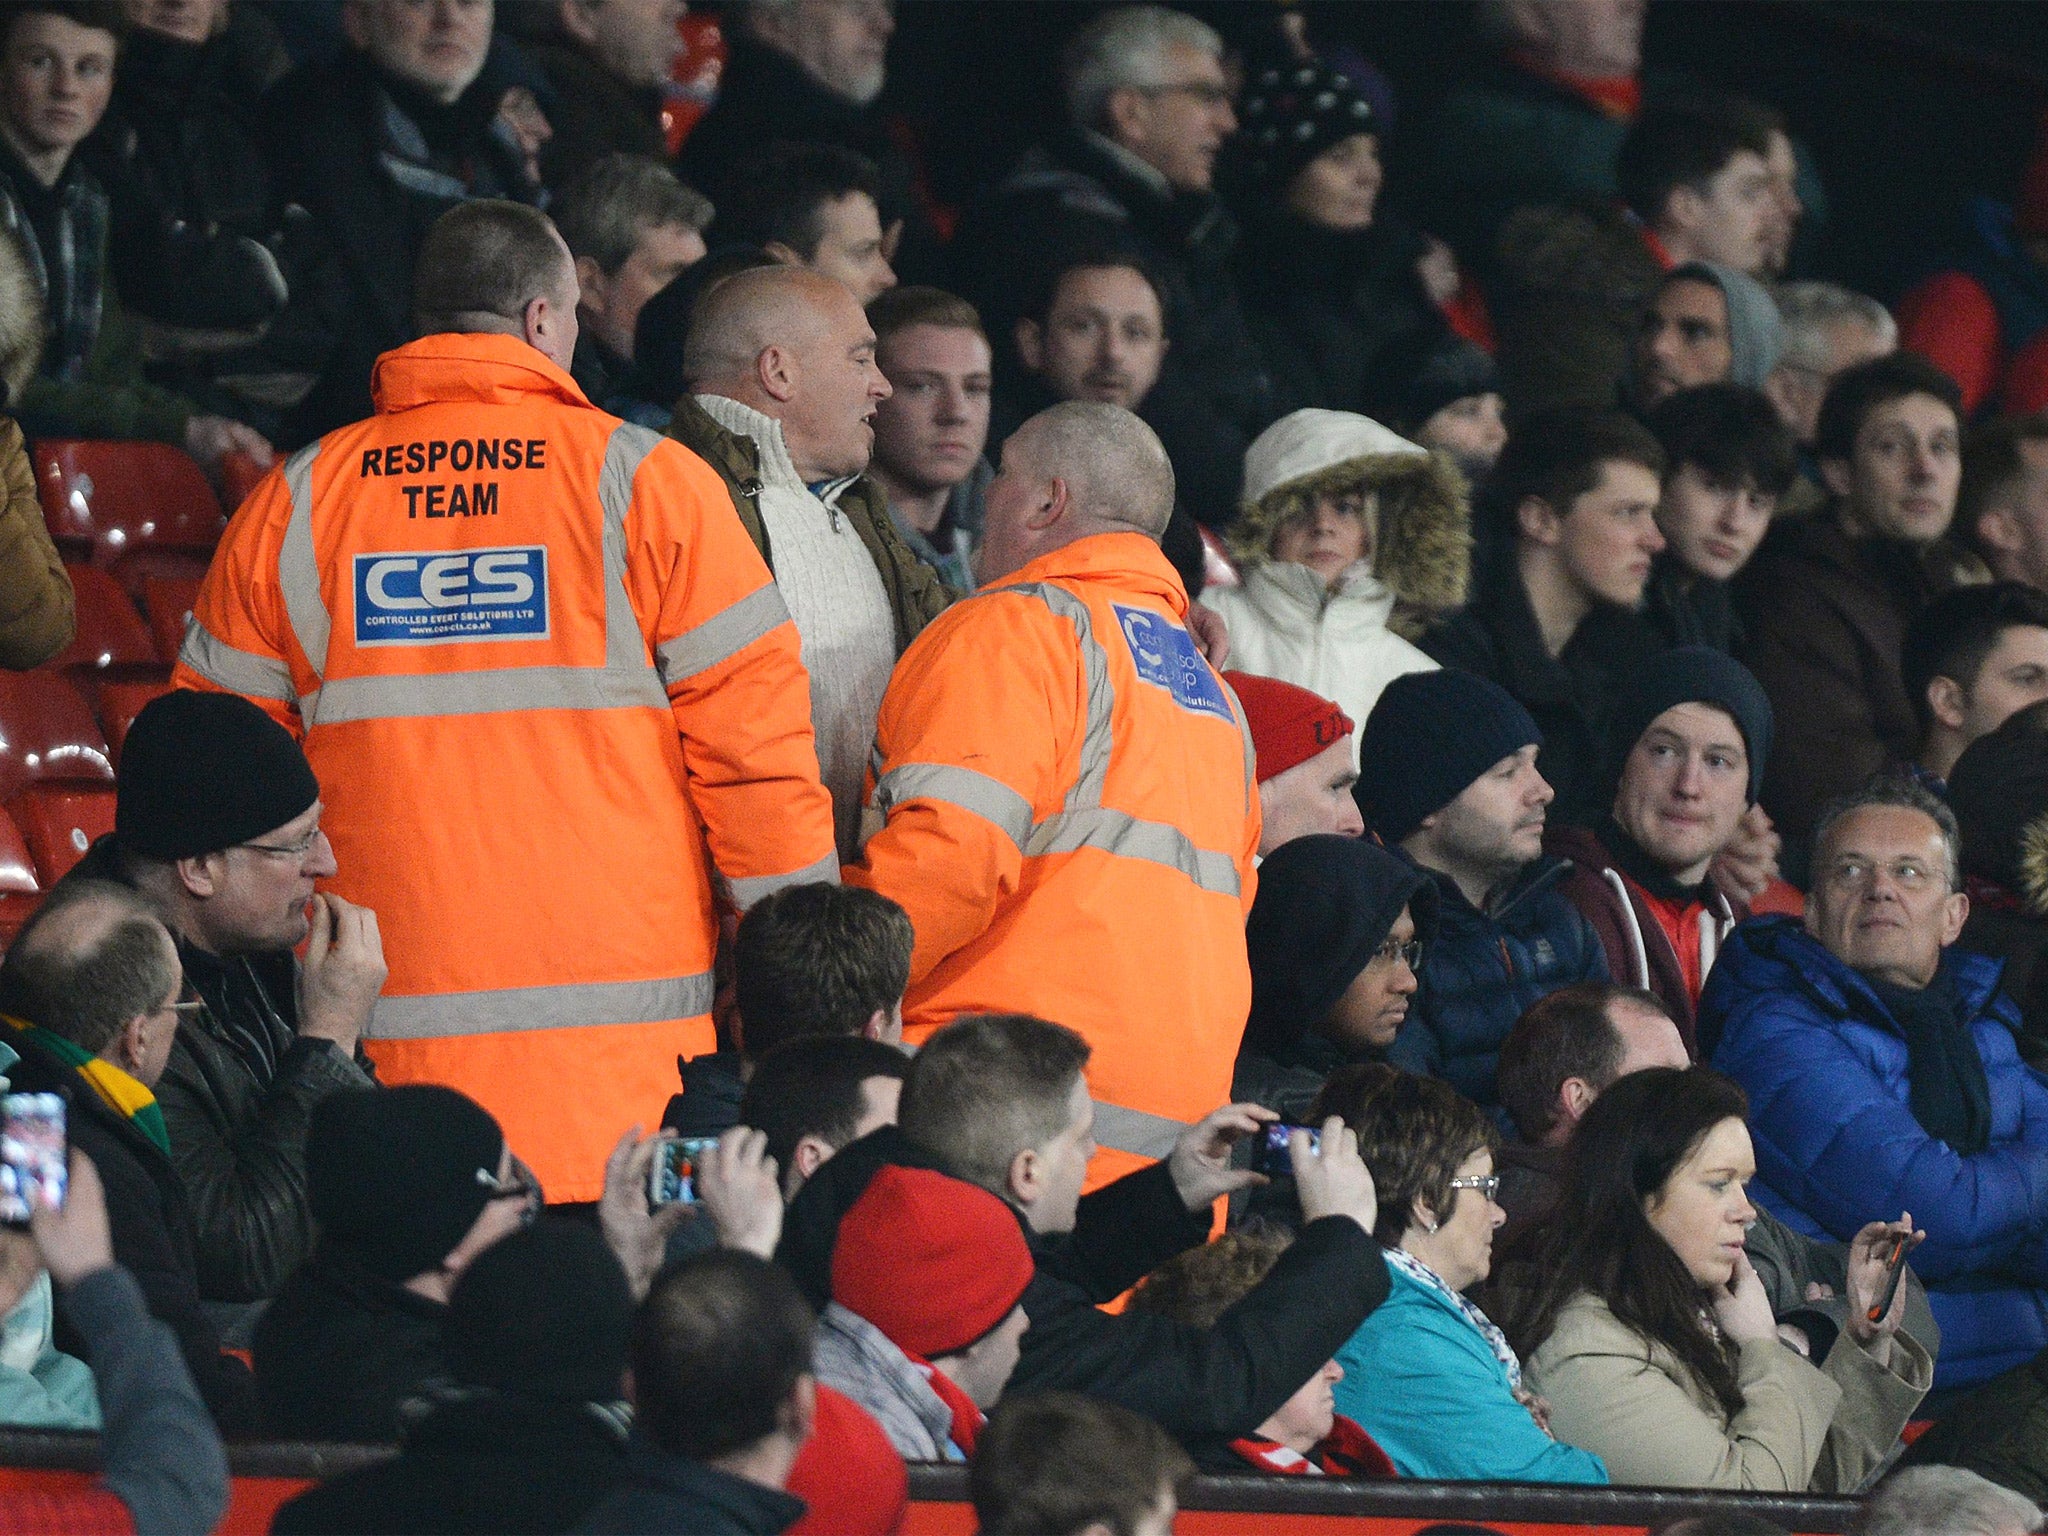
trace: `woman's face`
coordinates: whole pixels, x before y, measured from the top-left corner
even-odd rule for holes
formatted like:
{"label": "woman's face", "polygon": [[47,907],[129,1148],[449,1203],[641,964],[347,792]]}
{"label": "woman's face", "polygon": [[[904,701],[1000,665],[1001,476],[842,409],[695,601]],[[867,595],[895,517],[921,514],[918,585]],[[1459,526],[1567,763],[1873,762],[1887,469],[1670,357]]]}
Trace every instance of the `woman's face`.
{"label": "woman's face", "polygon": [[[1419,1224],[1410,1226],[1400,1245],[1428,1266],[1454,1290],[1462,1291],[1488,1277],[1494,1233],[1506,1221],[1506,1212],[1480,1188],[1453,1188],[1448,1212],[1437,1213],[1438,1229],[1432,1234]],[[1455,1176],[1460,1181],[1490,1177],[1495,1167],[1491,1151],[1481,1148],[1460,1163]]]}
{"label": "woman's face", "polygon": [[1333,1359],[1325,1364],[1260,1427],[1258,1433],[1305,1455],[1318,1443],[1331,1434],[1335,1415],[1333,1386],[1344,1377],[1343,1368]]}
{"label": "woman's face", "polygon": [[1755,1160],[1750,1137],[1743,1120],[1731,1117],[1714,1126],[1658,1192],[1645,1201],[1645,1216],[1703,1289],[1727,1285],[1756,1213],[1745,1194],[1745,1186],[1755,1175]]}
{"label": "woman's face", "polygon": [[1290,210],[1310,224],[1337,231],[1358,231],[1371,225],[1383,179],[1377,136],[1357,133],[1328,148],[1300,170],[1288,184],[1285,199]]}
{"label": "woman's face", "polygon": [[1311,505],[1282,520],[1270,544],[1274,559],[1308,566],[1332,588],[1353,564],[1373,557],[1376,495],[1366,488],[1320,493]]}

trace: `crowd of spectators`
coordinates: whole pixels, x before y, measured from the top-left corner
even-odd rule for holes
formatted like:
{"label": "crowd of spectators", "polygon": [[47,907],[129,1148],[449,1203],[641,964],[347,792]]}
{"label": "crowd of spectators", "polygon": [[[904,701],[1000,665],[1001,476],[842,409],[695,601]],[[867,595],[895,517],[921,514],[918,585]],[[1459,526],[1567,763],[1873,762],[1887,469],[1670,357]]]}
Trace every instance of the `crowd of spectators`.
{"label": "crowd of spectators", "polygon": [[1642,0],[1481,0],[1470,69],[1399,158],[1386,78],[1279,9],[1227,29],[1155,4],[1077,9],[1051,88],[1062,125],[950,206],[888,97],[892,0],[729,0],[715,104],[680,122],[681,0],[126,0],[11,0],[0,8],[0,663],[34,668],[70,643],[74,594],[38,508],[29,445],[70,438],[149,440],[258,472],[194,598],[177,670],[121,740],[113,816],[0,957],[0,1116],[66,1106],[68,1193],[0,1123],[0,1296],[0,1425],[100,1431],[105,1475],[22,1513],[94,1528],[203,1529],[228,1497],[222,1440],[358,1441],[399,1450],[286,1503],[277,1531],[893,1531],[913,1462],[963,1463],[984,1532],[1161,1536],[1196,1472],[1868,1494],[1867,1533],[2038,1530],[2048,1475],[2048,423],[2048,151],[1893,308],[1826,279],[1808,235],[1829,207],[1819,165],[1775,105],[1642,71]]}

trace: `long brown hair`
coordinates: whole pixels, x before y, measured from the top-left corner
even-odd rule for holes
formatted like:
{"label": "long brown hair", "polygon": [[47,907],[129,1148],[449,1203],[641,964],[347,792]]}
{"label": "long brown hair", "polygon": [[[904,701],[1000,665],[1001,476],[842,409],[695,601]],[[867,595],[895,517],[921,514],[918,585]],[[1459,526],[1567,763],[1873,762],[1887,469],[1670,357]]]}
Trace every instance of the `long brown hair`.
{"label": "long brown hair", "polygon": [[1535,1286],[1509,1291],[1501,1323],[1524,1360],[1549,1337],[1564,1306],[1582,1291],[1600,1298],[1623,1324],[1670,1350],[1712,1394],[1731,1421],[1744,1407],[1734,1351],[1710,1324],[1699,1285],[1667,1242],[1650,1223],[1645,1208],[1719,1123],[1746,1117],[1747,1098],[1734,1082],[1707,1067],[1650,1069],[1625,1076],[1599,1095],[1574,1134],[1567,1186],[1535,1247]]}

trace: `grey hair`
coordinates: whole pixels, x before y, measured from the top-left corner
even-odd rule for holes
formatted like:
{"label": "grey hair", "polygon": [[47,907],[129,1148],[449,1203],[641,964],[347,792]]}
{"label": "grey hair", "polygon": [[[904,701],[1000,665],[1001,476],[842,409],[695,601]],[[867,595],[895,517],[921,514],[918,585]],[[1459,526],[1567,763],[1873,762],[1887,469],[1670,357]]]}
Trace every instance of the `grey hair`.
{"label": "grey hair", "polygon": [[1028,419],[1017,431],[1019,449],[1041,474],[1066,480],[1076,508],[1094,518],[1135,529],[1156,541],[1162,537],[1174,506],[1175,482],[1170,460],[1155,432],[1132,412],[1106,402],[1075,400],[1054,405]]}
{"label": "grey hair", "polygon": [[1166,85],[1166,50],[1175,45],[1186,46],[1219,60],[1223,53],[1223,41],[1214,29],[1194,17],[1155,5],[1135,5],[1115,8],[1095,18],[1071,39],[1063,55],[1062,80],[1070,122],[1079,129],[1100,127],[1112,92],[1129,88],[1148,89]]}
{"label": "grey hair", "polygon": [[1898,339],[1897,321],[1880,301],[1830,282],[1801,281],[1780,285],[1774,293],[1782,324],[1783,344],[1779,364],[1825,372],[1829,365],[1825,328],[1845,320],[1864,324],[1880,338],[1888,351],[1896,348]]}
{"label": "grey hair", "polygon": [[1935,822],[1943,840],[1948,889],[1952,892],[1961,889],[1960,830],[1954,813],[1948,804],[1916,781],[1898,774],[1880,774],[1857,789],[1830,801],[1821,812],[1813,832],[1811,846],[1816,856],[1837,824],[1853,812],[1869,807],[1901,807],[1922,812]]}
{"label": "grey hair", "polygon": [[670,225],[700,233],[712,222],[713,206],[701,193],[679,182],[671,170],[655,158],[616,151],[593,162],[562,194],[551,209],[557,228],[573,257],[591,257],[606,276],[614,275],[630,259],[648,231]]}
{"label": "grey hair", "polygon": [[2012,1530],[2039,1531],[2044,1519],[2043,1511],[2025,1496],[1965,1469],[1941,1464],[1911,1467],[1892,1476],[1868,1497],[1849,1525],[1852,1536],[2007,1536]]}

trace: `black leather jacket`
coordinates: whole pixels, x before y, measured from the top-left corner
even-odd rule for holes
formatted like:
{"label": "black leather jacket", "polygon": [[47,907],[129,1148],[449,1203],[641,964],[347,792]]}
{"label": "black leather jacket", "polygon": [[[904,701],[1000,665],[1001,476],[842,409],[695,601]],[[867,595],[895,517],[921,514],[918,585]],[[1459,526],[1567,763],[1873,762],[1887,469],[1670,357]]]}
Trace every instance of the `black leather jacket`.
{"label": "black leather jacket", "polygon": [[[304,1152],[312,1111],[321,1100],[339,1090],[375,1086],[366,1061],[350,1059],[331,1043],[297,1036],[296,961],[290,953],[221,959],[181,939],[177,945],[188,983],[209,1006],[181,1024],[157,1093],[171,1141],[172,1157],[194,1213],[201,1294],[211,1302],[247,1302],[271,1298],[312,1249],[313,1227],[307,1204]],[[110,836],[99,840],[78,867],[79,876],[128,882]]]}

